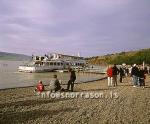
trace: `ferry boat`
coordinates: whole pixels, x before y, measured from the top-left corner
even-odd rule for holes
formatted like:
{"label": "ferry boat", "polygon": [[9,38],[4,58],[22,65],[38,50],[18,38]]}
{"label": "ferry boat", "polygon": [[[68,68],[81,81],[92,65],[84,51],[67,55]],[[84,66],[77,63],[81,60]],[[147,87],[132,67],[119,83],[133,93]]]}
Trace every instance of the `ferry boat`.
{"label": "ferry boat", "polygon": [[47,72],[57,70],[65,70],[69,68],[80,69],[84,67],[85,67],[86,63],[86,62],[83,57],[77,56],[64,55],[62,54],[52,53],[54,54],[51,54],[43,56],[32,56],[32,61],[25,65],[21,65],[18,67],[18,71],[21,72],[31,72],[29,73],[38,72]]}

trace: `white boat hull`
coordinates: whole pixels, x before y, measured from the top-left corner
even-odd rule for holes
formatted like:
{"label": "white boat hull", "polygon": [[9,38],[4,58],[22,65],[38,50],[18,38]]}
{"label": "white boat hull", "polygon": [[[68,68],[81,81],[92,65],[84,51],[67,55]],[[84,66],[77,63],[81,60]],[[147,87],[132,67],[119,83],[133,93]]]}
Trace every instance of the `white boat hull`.
{"label": "white boat hull", "polygon": [[57,67],[52,66],[54,67],[48,66],[38,66],[40,67],[36,66],[38,67],[34,66],[19,66],[18,71],[21,72],[27,72],[31,73],[38,72],[47,72],[55,70],[60,70],[64,68],[62,67],[61,67],[59,66],[60,67],[55,66]]}

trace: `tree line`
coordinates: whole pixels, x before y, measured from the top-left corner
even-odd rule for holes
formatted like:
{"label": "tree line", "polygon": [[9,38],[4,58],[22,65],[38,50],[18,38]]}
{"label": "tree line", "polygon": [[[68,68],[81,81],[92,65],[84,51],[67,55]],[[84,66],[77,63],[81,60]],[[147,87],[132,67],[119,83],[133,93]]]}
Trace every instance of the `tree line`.
{"label": "tree line", "polygon": [[138,64],[142,64],[143,62],[143,60],[146,64],[150,64],[150,49],[142,49],[144,50],[136,51],[137,52],[133,51],[133,53],[131,52],[123,52],[116,54],[110,55],[106,55],[102,57],[97,57],[99,56],[95,57],[89,58],[86,60],[91,64],[98,64],[96,65],[103,64],[120,64],[125,63],[130,65],[135,63]]}

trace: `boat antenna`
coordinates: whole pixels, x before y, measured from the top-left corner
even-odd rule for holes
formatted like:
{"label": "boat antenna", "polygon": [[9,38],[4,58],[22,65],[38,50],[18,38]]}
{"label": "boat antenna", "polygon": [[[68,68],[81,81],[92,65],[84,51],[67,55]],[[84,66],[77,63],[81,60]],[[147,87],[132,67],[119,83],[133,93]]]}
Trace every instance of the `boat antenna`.
{"label": "boat antenna", "polygon": [[78,52],[78,57],[80,57],[80,52]]}

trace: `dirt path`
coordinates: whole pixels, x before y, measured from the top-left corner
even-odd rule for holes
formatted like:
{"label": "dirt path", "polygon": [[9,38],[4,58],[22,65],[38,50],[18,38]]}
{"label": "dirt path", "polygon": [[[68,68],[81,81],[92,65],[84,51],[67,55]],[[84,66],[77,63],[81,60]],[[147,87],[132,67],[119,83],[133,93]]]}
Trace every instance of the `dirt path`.
{"label": "dirt path", "polygon": [[[103,95],[108,97],[106,98],[84,99],[80,97],[73,99],[62,99],[38,98],[35,96],[33,96],[33,88],[23,88],[4,90],[0,90],[0,123],[29,123],[29,124],[33,123],[46,124],[44,123],[51,124],[49,123],[58,124],[79,124],[83,123],[96,124],[150,124],[150,77],[148,77],[146,81],[146,88],[137,87],[133,88],[129,80],[119,84],[116,88],[107,88],[107,81],[105,80],[88,83],[79,84],[75,86],[75,90],[79,92],[100,92],[105,94]],[[119,98],[110,98],[110,93],[116,93]]]}

